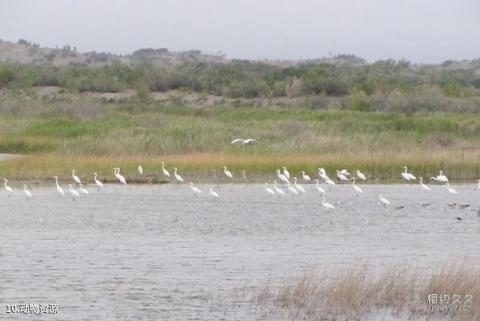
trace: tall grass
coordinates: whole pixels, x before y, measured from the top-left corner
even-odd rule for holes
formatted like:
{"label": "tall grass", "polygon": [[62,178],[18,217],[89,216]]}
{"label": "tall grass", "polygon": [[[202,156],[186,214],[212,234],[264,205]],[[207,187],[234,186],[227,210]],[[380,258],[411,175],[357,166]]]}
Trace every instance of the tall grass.
{"label": "tall grass", "polygon": [[[386,312],[397,319],[407,320],[442,320],[471,321],[480,319],[480,271],[477,264],[473,262],[450,262],[440,266],[429,275],[424,276],[418,275],[409,266],[388,268],[378,274],[364,266],[359,266],[331,272],[314,270],[307,272],[298,278],[288,281],[283,285],[271,284],[255,292],[256,302],[262,307],[274,307],[286,313],[286,319],[299,320],[365,320],[382,316],[385,321],[391,319],[385,316]],[[459,300],[456,307],[452,306],[454,298]],[[468,302],[471,295],[472,302]]]}

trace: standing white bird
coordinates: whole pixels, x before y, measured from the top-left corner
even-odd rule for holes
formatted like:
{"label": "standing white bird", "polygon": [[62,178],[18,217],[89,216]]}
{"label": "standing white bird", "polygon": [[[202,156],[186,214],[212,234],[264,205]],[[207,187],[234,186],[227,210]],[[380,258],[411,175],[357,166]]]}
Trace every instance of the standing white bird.
{"label": "standing white bird", "polygon": [[360,193],[364,192],[363,191],[360,187],[355,184],[356,180],[356,178],[354,177],[351,179],[353,180],[352,185],[353,189],[357,192]]}
{"label": "standing white bird", "polygon": [[89,194],[88,190],[84,187],[82,186],[84,185],[80,184],[80,188],[79,188],[81,193],[85,195],[88,195]]}
{"label": "standing white bird", "polygon": [[28,187],[25,183],[24,185],[24,192],[27,198],[32,198],[32,194],[28,189]]}
{"label": "standing white bird", "polygon": [[227,166],[225,166],[223,167],[225,176],[227,176],[229,178],[233,178],[233,176],[231,172],[227,169]]}
{"label": "standing white bird", "polygon": [[326,177],[328,177],[324,168],[318,168],[319,173],[319,177],[323,179],[324,181]]}
{"label": "standing white bird", "polygon": [[56,189],[57,193],[61,195],[62,196],[66,195],[65,194],[64,190],[63,189],[59,184],[58,181],[58,177],[56,176],[54,176],[56,183]]}
{"label": "standing white bird", "polygon": [[95,184],[97,187],[97,188],[101,189],[105,186],[103,184],[99,179],[98,181],[98,177],[97,179],[98,175],[95,171],[93,174],[94,176],[94,180]]}
{"label": "standing white bird", "polygon": [[319,181],[318,179],[314,180],[316,181],[316,188],[318,192],[322,194],[326,194],[325,190],[319,185]]}
{"label": "standing white bird", "polygon": [[421,188],[426,191],[430,191],[432,189],[429,186],[423,183],[423,177],[419,177],[420,183]]}
{"label": "standing white bird", "polygon": [[288,183],[287,182],[287,187],[290,192],[294,195],[298,195],[298,193],[297,189],[290,185],[292,184]]}
{"label": "standing white bird", "polygon": [[247,184],[249,183],[249,180],[246,175],[246,172],[243,168],[242,173],[242,177]]}
{"label": "standing white bird", "polygon": [[219,198],[219,194],[215,191],[214,192],[213,188],[210,188],[209,190],[209,194],[214,198]]}
{"label": "standing white bird", "polygon": [[338,180],[346,182],[344,181],[348,181],[348,179],[346,175],[341,172],[342,171],[337,170],[336,173],[336,177],[337,175]]}
{"label": "standing white bird", "polygon": [[190,182],[190,188],[194,193],[195,197],[196,196],[201,193],[203,192],[197,187],[193,185],[195,184],[192,182]]}
{"label": "standing white bird", "polygon": [[408,170],[406,166],[404,166],[404,172],[401,173],[402,179],[403,177],[406,181],[410,182],[412,180],[416,180],[416,178],[413,174],[409,173],[408,174]]}
{"label": "standing white bird", "polygon": [[174,167],[174,173],[175,179],[179,182],[184,182],[183,178],[177,173],[177,169],[178,168]]}
{"label": "standing white bird", "polygon": [[444,184],[449,182],[448,178],[444,175],[442,170],[439,170],[439,174],[435,177],[431,177],[431,180],[433,180],[440,184]]}
{"label": "standing white bird", "polygon": [[366,176],[364,174],[358,170],[356,172],[357,177],[362,180],[365,181],[367,180]]}
{"label": "standing white bird", "polygon": [[75,169],[72,169],[72,177],[75,183],[77,184],[81,184],[81,181],[79,177],[75,175]]}
{"label": "standing white bird", "polygon": [[289,179],[283,174],[280,171],[280,169],[277,169],[277,176],[281,181],[285,183],[289,183]]}
{"label": "standing white bird", "polygon": [[380,194],[379,196],[379,200],[382,206],[383,205],[385,207],[389,205],[390,205],[390,201],[386,199],[383,195]]}
{"label": "standing white bird", "polygon": [[273,186],[276,193],[283,196],[284,194],[285,196],[285,192],[281,189],[278,186],[277,188],[277,183],[275,180]]}
{"label": "standing white bird", "polygon": [[301,171],[302,177],[304,181],[311,181],[311,177],[304,172],[306,171]]}
{"label": "standing white bird", "polygon": [[120,169],[121,168],[118,167],[114,168],[114,175],[117,179],[120,182],[121,186],[126,185],[127,185],[127,184],[126,180],[124,176],[120,174]]}
{"label": "standing white bird", "polygon": [[340,173],[345,176],[347,177],[350,176],[350,172],[347,171],[349,170],[343,169],[339,171],[341,172]]}
{"label": "standing white bird", "polygon": [[297,183],[297,177],[294,177],[294,187],[299,191],[303,193],[306,193],[306,189],[305,191],[304,187]]}
{"label": "standing white bird", "polygon": [[165,164],[163,160],[162,162],[162,169],[163,175],[167,177],[171,177],[170,173],[169,172],[165,167]]}
{"label": "standing white bird", "polygon": [[13,193],[13,189],[9,186],[8,185],[8,180],[7,178],[3,178],[4,182],[4,187],[6,191],[6,192],[11,193]]}
{"label": "standing white bird", "polygon": [[243,138],[238,138],[231,141],[231,144],[235,144],[239,143],[243,145],[247,145],[258,144],[258,141],[252,138],[242,139]]}
{"label": "standing white bird", "polygon": [[325,183],[329,185],[336,185],[336,183],[327,176],[324,178]]}
{"label": "standing white bird", "polygon": [[447,181],[446,185],[447,191],[451,194],[456,195],[459,193],[456,190],[451,187],[450,186],[448,182]]}
{"label": "standing white bird", "polygon": [[68,184],[69,188],[69,191],[73,198],[73,200],[74,200],[79,197],[80,197],[79,193],[72,187],[72,184]]}
{"label": "standing white bird", "polygon": [[267,193],[271,195],[275,195],[275,191],[269,187],[267,181],[265,184],[265,189]]}
{"label": "standing white bird", "polygon": [[143,176],[144,174],[143,168],[140,164],[137,169],[140,175]]}
{"label": "standing white bird", "polygon": [[286,167],[287,166],[283,166],[283,172],[284,176],[288,179],[290,179],[290,174]]}
{"label": "standing white bird", "polygon": [[321,201],[321,205],[326,209],[328,210],[331,209],[335,209],[335,206],[330,203],[326,202],[325,197],[323,197]]}

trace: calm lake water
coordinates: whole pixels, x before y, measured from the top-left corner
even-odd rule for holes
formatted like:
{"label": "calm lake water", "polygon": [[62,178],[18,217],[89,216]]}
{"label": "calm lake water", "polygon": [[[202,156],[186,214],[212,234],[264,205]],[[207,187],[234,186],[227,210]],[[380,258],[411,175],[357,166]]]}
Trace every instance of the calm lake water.
{"label": "calm lake water", "polygon": [[[430,271],[444,260],[479,256],[480,219],[476,211],[480,206],[480,191],[473,185],[454,186],[460,194],[451,196],[442,186],[434,186],[430,193],[424,193],[418,185],[365,185],[362,196],[356,197],[351,186],[337,186],[328,190],[327,200],[336,206],[336,210],[328,212],[322,207],[314,186],[307,186],[307,193],[298,197],[287,196],[282,198],[268,196],[263,185],[223,185],[215,188],[220,195],[220,199],[210,199],[207,185],[198,185],[205,192],[196,198],[187,185],[166,186],[141,186],[107,186],[102,192],[90,187],[90,196],[74,201],[69,197],[57,197],[54,187],[33,189],[33,199],[26,200],[20,188],[9,198],[2,189],[0,196],[0,288],[1,320],[275,320],[269,313],[259,312],[247,296],[239,295],[245,287],[256,287],[297,275],[311,267],[336,268],[364,262],[377,270],[389,264],[408,263],[420,271]],[[58,304],[59,314],[36,317],[5,313],[5,304]],[[393,203],[387,208],[378,205],[379,192]],[[472,209],[447,208],[447,203],[470,204]],[[421,207],[425,203],[433,203],[428,207]]]}

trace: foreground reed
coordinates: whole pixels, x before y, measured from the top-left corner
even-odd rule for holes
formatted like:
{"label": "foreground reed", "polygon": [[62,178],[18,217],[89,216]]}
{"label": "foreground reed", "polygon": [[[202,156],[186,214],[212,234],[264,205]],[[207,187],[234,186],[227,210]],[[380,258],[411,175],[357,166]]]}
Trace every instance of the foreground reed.
{"label": "foreground reed", "polygon": [[395,267],[385,270],[382,274],[374,273],[365,266],[350,268],[330,273],[323,271],[309,271],[281,286],[267,286],[256,292],[256,302],[262,307],[272,307],[284,313],[286,319],[297,320],[410,320],[444,320],[467,321],[480,320],[480,269],[476,263],[446,263],[428,275],[419,276],[409,267]]}

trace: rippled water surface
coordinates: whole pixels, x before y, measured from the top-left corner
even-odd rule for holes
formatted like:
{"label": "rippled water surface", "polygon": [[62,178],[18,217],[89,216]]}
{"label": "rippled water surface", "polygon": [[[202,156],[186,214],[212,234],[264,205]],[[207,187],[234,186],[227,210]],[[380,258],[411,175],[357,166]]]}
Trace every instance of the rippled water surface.
{"label": "rippled water surface", "polygon": [[[0,194],[0,303],[5,311],[5,304],[42,303],[59,304],[59,315],[37,316],[34,320],[247,320],[270,319],[268,315],[260,314],[246,296],[239,295],[245,287],[261,286],[275,280],[296,275],[308,268],[318,266],[325,268],[348,266],[362,261],[377,269],[389,263],[407,262],[420,270],[431,270],[436,264],[448,258],[479,257],[480,217],[476,214],[480,204],[480,192],[472,185],[455,186],[460,195],[450,195],[443,186],[434,187],[431,193],[425,193],[417,186],[365,185],[363,195],[356,197],[351,186],[337,186],[328,191],[327,200],[337,207],[328,213],[321,205],[320,198],[313,186],[307,186],[307,193],[298,197],[287,196],[282,198],[268,196],[262,185],[225,185],[215,188],[220,195],[219,200],[208,197],[208,186],[199,185],[205,192],[196,198],[187,185],[177,186],[129,186],[125,188],[110,186],[99,192],[92,188],[88,197],[74,201],[69,197],[58,197],[52,188],[33,189],[34,199],[26,200],[21,189],[9,198],[3,190]],[[391,206],[385,208],[376,203],[380,192],[392,202]],[[0,313],[0,320],[25,320],[26,316]],[[469,208],[447,207],[450,203],[471,204]],[[422,207],[426,202],[433,205]]]}

